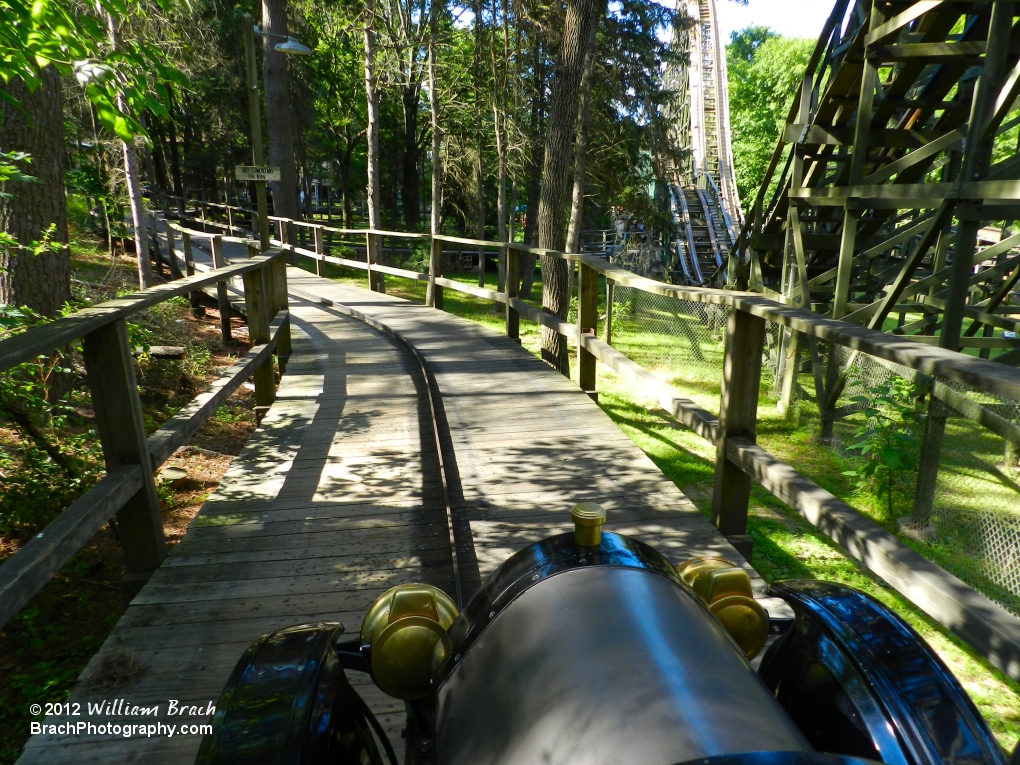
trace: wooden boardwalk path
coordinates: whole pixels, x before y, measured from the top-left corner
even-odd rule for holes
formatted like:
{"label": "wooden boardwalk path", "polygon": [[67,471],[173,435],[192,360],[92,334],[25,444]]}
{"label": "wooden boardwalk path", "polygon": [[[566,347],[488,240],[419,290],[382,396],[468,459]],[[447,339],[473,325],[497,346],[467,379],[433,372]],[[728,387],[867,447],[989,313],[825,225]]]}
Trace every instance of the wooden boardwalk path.
{"label": "wooden boardwalk path", "polygon": [[[474,323],[392,297],[341,285],[289,268],[294,351],[274,405],[168,559],[133,601],[70,698],[82,703],[81,715],[47,719],[47,724],[74,722],[194,724],[208,722],[208,716],[167,717],[169,700],[202,706],[214,702],[246,645],[265,632],[302,622],[338,619],[356,634],[365,610],[379,594],[399,582],[426,581],[452,592],[452,564],[428,408],[421,395],[424,383],[409,354],[384,335],[311,298],[343,303],[388,325],[420,349],[436,379],[451,440],[447,464],[465,597],[514,550],[569,526],[569,508],[578,501],[593,500],[607,507],[609,529],[638,536],[678,562],[696,555],[715,554],[740,558],[702,515],[578,388],[508,339]],[[198,735],[135,737],[84,733],[32,736],[19,763],[191,763],[202,738]],[[351,676],[399,746],[403,704],[382,694],[364,676]],[[160,708],[157,718],[87,714],[87,703],[115,699]]]}

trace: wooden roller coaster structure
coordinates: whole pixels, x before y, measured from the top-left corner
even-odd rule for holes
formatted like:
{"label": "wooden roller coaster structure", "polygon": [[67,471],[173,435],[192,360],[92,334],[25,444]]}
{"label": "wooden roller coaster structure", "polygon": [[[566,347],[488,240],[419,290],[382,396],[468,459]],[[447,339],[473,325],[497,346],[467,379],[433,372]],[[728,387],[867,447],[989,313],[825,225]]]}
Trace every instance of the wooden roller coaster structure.
{"label": "wooden roller coaster structure", "polygon": [[659,158],[660,173],[667,181],[669,202],[677,230],[671,260],[670,276],[672,281],[696,286],[723,283],[727,256],[736,239],[742,218],[736,184],[730,137],[725,41],[719,36],[715,0],[681,0],[678,6],[673,45],[677,56],[666,71],[666,88],[670,96],[666,106],[670,126],[666,139],[666,147]]}
{"label": "wooden roller coaster structure", "polygon": [[[953,0],[838,0],[816,45],[763,182],[729,256],[726,281],[731,288],[755,291],[819,314],[1015,366],[1020,362],[1016,289],[1020,276],[1020,234],[1013,231],[1020,214],[1020,161],[1017,138],[1020,121],[1020,26],[1016,2],[964,2]],[[825,436],[842,413],[837,406],[855,359],[793,332],[783,336],[783,401],[789,403],[800,371],[811,371]],[[947,415],[955,396],[936,393],[931,396],[915,504],[930,505]]]}

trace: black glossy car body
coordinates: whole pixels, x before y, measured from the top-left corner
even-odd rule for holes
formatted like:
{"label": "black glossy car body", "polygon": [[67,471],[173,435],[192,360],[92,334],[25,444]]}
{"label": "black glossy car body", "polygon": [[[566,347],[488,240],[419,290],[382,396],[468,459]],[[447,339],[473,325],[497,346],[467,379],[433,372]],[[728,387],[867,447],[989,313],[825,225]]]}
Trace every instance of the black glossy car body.
{"label": "black glossy car body", "polygon": [[[884,606],[852,588],[818,581],[774,584],[770,594],[787,601],[795,618],[780,625],[757,671],[663,555],[636,540],[604,531],[599,547],[581,547],[570,534],[555,536],[520,550],[491,575],[448,630],[453,649],[433,673],[428,697],[406,703],[405,762],[409,765],[578,765],[703,763],[714,765],[817,765],[867,759],[898,765],[1006,765],[1005,756],[962,688],[919,636]],[[213,734],[203,743],[199,763],[396,763],[392,748],[345,674],[370,671],[370,647],[345,637],[336,623],[295,627],[259,639],[241,659],[217,709]]]}

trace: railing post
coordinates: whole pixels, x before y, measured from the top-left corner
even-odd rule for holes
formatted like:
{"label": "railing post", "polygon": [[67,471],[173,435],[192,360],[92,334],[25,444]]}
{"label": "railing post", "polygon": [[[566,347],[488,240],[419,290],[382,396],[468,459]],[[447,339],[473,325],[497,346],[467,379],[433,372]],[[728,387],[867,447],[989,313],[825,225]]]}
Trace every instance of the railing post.
{"label": "railing post", "polygon": [[520,276],[520,252],[511,246],[507,246],[505,285],[507,299],[505,319],[507,336],[519,344],[521,339],[519,330],[520,318],[519,312],[511,304],[511,300],[519,298]]}
{"label": "railing post", "polygon": [[182,275],[175,251],[175,238],[174,231],[171,225],[167,221],[166,229],[166,233],[168,257],[168,262],[172,280],[182,279]]}
{"label": "railing post", "polygon": [[741,437],[755,443],[756,423],[761,367],[761,357],[764,344],[766,323],[764,319],[735,308],[730,308],[727,320],[724,365],[720,405],[712,516],[713,523],[734,547],[749,561],[751,554],[751,541],[746,535],[746,528],[751,478],[736,465],[729,461],[726,456],[727,440],[732,437]]}
{"label": "railing post", "polygon": [[368,267],[369,285],[370,289],[377,292],[385,293],[385,286],[383,274],[374,270],[372,266],[378,263],[381,240],[380,235],[373,232],[366,233],[366,254]]}
{"label": "railing post", "polygon": [[[216,285],[217,293],[217,302],[220,318],[221,339],[224,343],[232,341],[230,318],[231,310],[226,281],[218,281]],[[227,265],[223,253],[222,236],[216,235],[211,238],[211,250],[214,269],[221,269]]]}
{"label": "railing post", "polygon": [[[269,316],[271,321],[278,311],[289,309],[287,289],[287,261],[282,257],[277,257],[271,263],[267,271],[267,285],[269,300]],[[287,362],[292,353],[289,319],[287,324],[281,328],[278,338],[276,350],[281,374],[285,372]]]}
{"label": "railing post", "polygon": [[[191,238],[190,232],[182,231],[181,233],[185,264],[185,272],[188,277],[193,276],[195,272]],[[200,305],[199,291],[194,291],[189,294],[192,315],[198,317],[204,315],[204,308]]]}
{"label": "railing post", "polygon": [[324,262],[322,259],[324,255],[322,235],[322,226],[315,226],[313,229],[314,245],[314,249],[317,256],[315,266],[316,276],[323,276],[324,266]]}
{"label": "railing post", "polygon": [[287,251],[287,261],[293,261],[293,256],[290,250],[292,233],[290,221],[286,219],[278,219],[279,231],[279,238],[283,249]]}
{"label": "railing post", "polygon": [[596,389],[596,357],[582,346],[582,336],[586,334],[596,335],[597,321],[598,272],[582,261],[578,261],[578,355],[579,385],[593,400],[598,401]]}
{"label": "railing post", "polygon": [[227,221],[228,225],[228,235],[232,236],[234,231],[233,217],[233,213],[232,208],[228,205],[226,208]]}
{"label": "railing post", "polygon": [[108,472],[122,465],[137,464],[142,472],[142,486],[117,514],[119,539],[123,547],[127,572],[125,583],[129,590],[136,592],[163,560],[167,553],[158,497],[156,493],[144,426],[144,422],[125,321],[119,319],[85,335],[83,347],[85,363],[97,428]]}
{"label": "railing post", "polygon": [[[270,279],[269,268],[265,265],[258,269],[243,274],[247,320],[251,345],[268,343],[270,339],[270,323],[269,310],[270,298],[265,284]],[[272,360],[274,356],[268,355],[263,363],[255,369],[253,376],[257,406],[270,406],[275,399],[275,377]]]}
{"label": "railing post", "polygon": [[434,236],[432,236],[430,246],[429,280],[428,284],[427,305],[442,310],[443,308],[443,288],[435,283],[436,277],[442,276],[443,241]]}
{"label": "railing post", "polygon": [[606,310],[604,328],[604,341],[610,346],[612,342],[612,325],[615,295],[615,282],[607,277],[606,280]]}
{"label": "railing post", "polygon": [[207,231],[206,208],[204,203],[197,203],[198,209],[201,217],[202,227],[203,232]]}

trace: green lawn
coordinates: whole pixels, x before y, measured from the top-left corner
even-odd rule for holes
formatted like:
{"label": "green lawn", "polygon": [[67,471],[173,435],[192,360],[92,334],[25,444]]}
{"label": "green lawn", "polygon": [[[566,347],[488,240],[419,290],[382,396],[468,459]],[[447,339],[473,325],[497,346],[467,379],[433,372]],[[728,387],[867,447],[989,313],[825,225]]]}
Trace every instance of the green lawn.
{"label": "green lawn", "polygon": [[[846,555],[814,527],[758,486],[753,489],[748,531],[755,544],[752,566],[768,581],[789,578],[815,578],[849,584],[872,595],[896,611],[921,634],[950,667],[967,690],[1004,748],[1011,751],[1020,736],[1020,688],[967,646]],[[721,330],[714,328],[706,334],[702,323],[689,334],[676,335],[675,327],[702,321],[691,311],[643,311],[636,320],[618,306],[614,323],[614,345],[661,376],[707,409],[718,411],[722,346]],[[710,512],[715,448],[678,424],[651,402],[634,395],[633,387],[600,365],[598,373],[599,404],[608,415],[707,516]],[[855,491],[849,479],[842,475],[854,462],[818,445],[818,414],[811,402],[802,401],[784,416],[777,411],[775,399],[764,384],[759,406],[758,441],[764,448],[887,527],[893,526],[874,497]],[[969,455],[970,463],[989,464],[1000,445],[961,420],[951,420],[947,435],[948,453]],[[487,301],[446,289],[444,310],[503,332],[503,311]],[[423,303],[425,284],[387,276],[387,293]],[[948,473],[939,491],[959,494],[959,502],[967,504],[972,495],[978,506],[987,507],[987,486],[975,492],[953,483],[954,470]],[[541,331],[530,322],[521,322],[522,346],[538,355]],[[336,270],[326,274],[358,286],[366,286],[363,273]],[[944,565],[953,564],[947,551],[925,549],[924,553]],[[972,464],[970,473],[960,469],[969,482],[984,474]],[[478,283],[475,274],[452,276],[468,283]],[[968,557],[955,554],[956,564],[974,563]],[[1013,489],[1000,480],[1005,498]],[[490,275],[486,285],[494,289],[495,275]],[[600,300],[600,316],[605,314],[604,300]],[[677,369],[677,358],[687,362]],[[801,381],[809,387],[810,375]]]}

